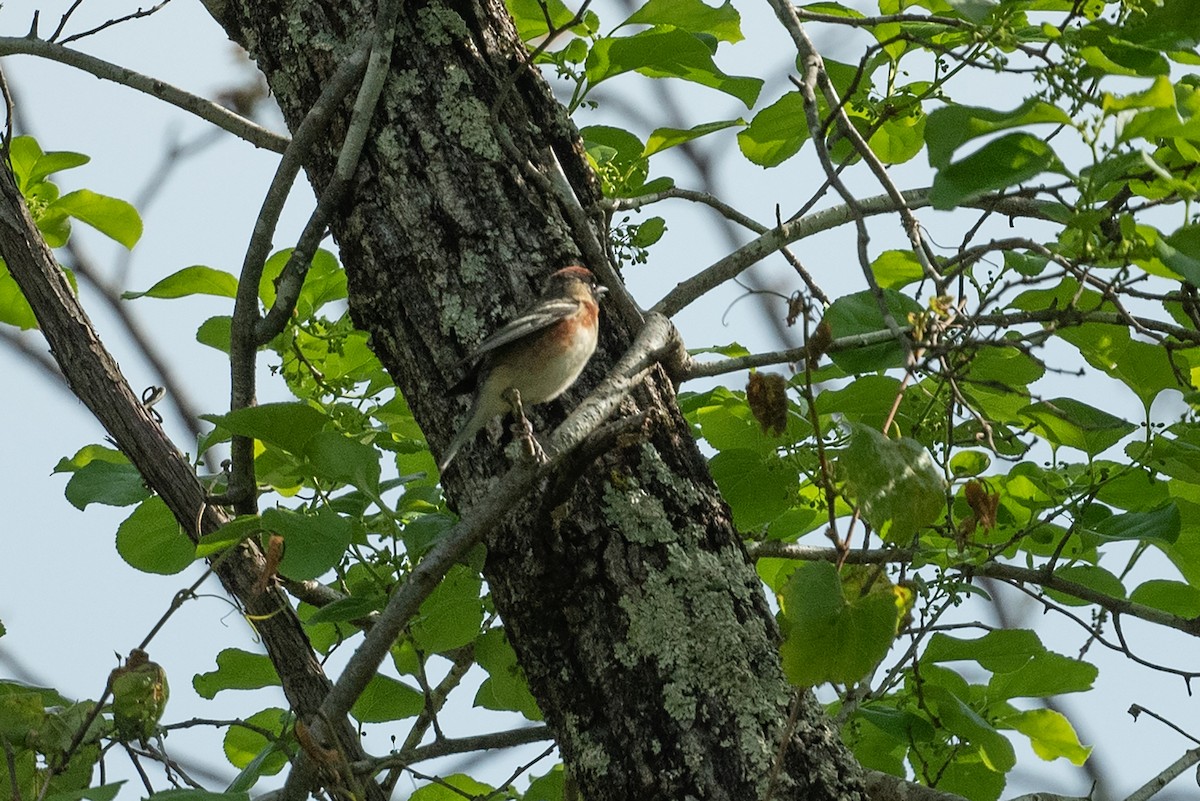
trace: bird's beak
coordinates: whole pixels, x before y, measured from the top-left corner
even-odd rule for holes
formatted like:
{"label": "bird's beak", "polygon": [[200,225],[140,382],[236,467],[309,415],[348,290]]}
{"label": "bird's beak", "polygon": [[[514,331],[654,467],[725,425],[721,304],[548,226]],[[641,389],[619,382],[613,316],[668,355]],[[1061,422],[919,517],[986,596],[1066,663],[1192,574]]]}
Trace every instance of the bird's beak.
{"label": "bird's beak", "polygon": [[603,285],[597,285],[594,291],[597,299],[602,299],[609,291],[607,287]]}

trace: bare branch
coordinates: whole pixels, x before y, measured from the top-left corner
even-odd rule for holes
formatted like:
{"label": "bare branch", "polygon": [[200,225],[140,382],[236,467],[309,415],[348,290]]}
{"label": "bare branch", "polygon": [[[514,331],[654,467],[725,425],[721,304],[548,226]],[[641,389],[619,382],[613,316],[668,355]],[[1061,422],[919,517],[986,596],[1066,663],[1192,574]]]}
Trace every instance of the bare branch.
{"label": "bare branch", "polygon": [[0,37],[0,57],[12,55],[31,55],[64,64],[88,73],[96,77],[123,85],[162,100],[194,115],[258,147],[281,153],[287,148],[288,138],[270,131],[214,102],[185,91],[165,82],[55,43],[29,37]]}
{"label": "bare branch", "polygon": [[[854,211],[846,203],[819,211],[775,227],[675,287],[653,307],[653,311],[672,316],[717,286],[736,277],[753,265],[790,243],[854,221]],[[983,198],[969,205],[989,209],[1006,216],[1045,219],[1045,213],[1034,203],[1021,195],[1002,195]],[[894,200],[886,194],[857,201],[858,212],[865,217],[896,212],[898,208]],[[928,187],[901,192],[902,198],[911,210],[929,205]]]}
{"label": "bare branch", "polygon": [[606,211],[640,210],[643,206],[653,204],[668,199],[682,199],[708,206],[725,218],[758,234],[765,234],[769,229],[721,200],[710,193],[696,190],[691,190],[678,187],[672,187],[661,191],[632,198],[623,198],[603,199],[598,205]]}
{"label": "bare branch", "polygon": [[[258,344],[265,344],[284,329],[293,311],[314,253],[326,231],[330,215],[345,197],[357,168],[370,124],[390,67],[395,20],[380,20],[377,24],[388,26],[388,32],[377,40],[370,52],[370,60],[355,102],[347,132],[334,171],[280,276],[275,303],[264,319],[256,325],[255,338]],[[347,89],[333,96],[339,101]],[[366,53],[365,43],[359,52]],[[330,103],[330,113],[335,103]]]}
{"label": "bare branch", "polygon": [[[135,11],[118,18],[111,19],[91,29],[64,38],[59,43],[63,45],[90,36],[106,29],[125,22],[150,16],[166,6],[171,0],[163,0],[148,9],[139,8]],[[61,30],[62,26],[66,21],[67,17],[65,14],[55,37],[50,37],[53,41]]]}
{"label": "bare branch", "polygon": [[1178,759],[1125,799],[1125,801],[1146,801],[1156,794],[1172,781],[1193,765],[1200,763],[1200,749],[1193,749],[1186,752]]}
{"label": "bare branch", "polygon": [[359,774],[372,775],[386,768],[401,768],[429,760],[457,754],[500,748],[509,748],[552,739],[553,735],[546,725],[539,725],[462,738],[445,738],[426,745],[403,750],[385,757],[357,762],[351,766]]}

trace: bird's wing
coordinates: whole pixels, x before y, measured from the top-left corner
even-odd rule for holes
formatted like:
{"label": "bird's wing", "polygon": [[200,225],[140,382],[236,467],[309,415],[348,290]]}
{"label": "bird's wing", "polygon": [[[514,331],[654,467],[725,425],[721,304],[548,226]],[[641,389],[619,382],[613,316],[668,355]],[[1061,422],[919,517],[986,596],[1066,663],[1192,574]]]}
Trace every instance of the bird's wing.
{"label": "bird's wing", "polygon": [[544,329],[576,313],[579,308],[579,301],[572,299],[547,299],[538,303],[526,313],[505,325],[481,342],[471,354],[464,360],[465,364],[474,363],[487,354],[500,348]]}

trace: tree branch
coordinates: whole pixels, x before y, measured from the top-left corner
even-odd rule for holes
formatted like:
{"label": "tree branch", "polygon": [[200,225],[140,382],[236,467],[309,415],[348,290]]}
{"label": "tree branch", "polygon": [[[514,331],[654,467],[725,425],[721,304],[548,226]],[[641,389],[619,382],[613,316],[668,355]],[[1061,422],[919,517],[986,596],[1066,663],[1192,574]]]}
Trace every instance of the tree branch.
{"label": "tree branch", "polygon": [[351,766],[358,774],[373,775],[384,769],[401,768],[424,761],[462,753],[512,747],[553,739],[553,734],[546,725],[538,725],[460,738],[444,738],[425,745],[403,750],[385,757],[356,762]]}
{"label": "tree branch", "polygon": [[[693,276],[681,282],[653,307],[653,311],[672,316],[715,287],[736,277],[753,265],[790,243],[854,221],[856,212],[846,203],[807,215],[771,229]],[[984,198],[967,205],[990,210],[1011,217],[1047,218],[1037,204],[1020,195],[1002,195]],[[899,207],[889,195],[881,195],[857,201],[857,213],[865,217],[896,212]],[[928,188],[902,191],[901,196],[908,208],[915,209],[929,206]]]}
{"label": "tree branch", "polygon": [[1147,801],[1190,767],[1200,762],[1200,749],[1193,749],[1186,752],[1178,759],[1127,797],[1124,801]]}
{"label": "tree branch", "polygon": [[[1195,636],[1200,636],[1200,618],[1188,619],[1158,609],[1111,596],[1081,584],[1060,578],[1052,572],[995,562],[975,563],[963,561],[949,563],[946,567],[960,571],[969,576],[980,576],[1035,585],[1063,593],[1099,606],[1115,614],[1130,616]],[[751,556],[757,558],[766,556],[811,561],[837,561],[844,558],[846,563],[865,564],[909,563],[918,555],[917,549],[890,549],[852,550],[843,555],[835,549],[813,547],[778,541],[751,543],[747,549]]]}
{"label": "tree branch", "polygon": [[214,102],[185,91],[165,82],[72,49],[32,37],[0,37],[0,57],[12,55],[31,55],[71,66],[96,77],[123,85],[162,100],[194,115],[258,147],[281,153],[287,148],[288,138],[270,131]]}

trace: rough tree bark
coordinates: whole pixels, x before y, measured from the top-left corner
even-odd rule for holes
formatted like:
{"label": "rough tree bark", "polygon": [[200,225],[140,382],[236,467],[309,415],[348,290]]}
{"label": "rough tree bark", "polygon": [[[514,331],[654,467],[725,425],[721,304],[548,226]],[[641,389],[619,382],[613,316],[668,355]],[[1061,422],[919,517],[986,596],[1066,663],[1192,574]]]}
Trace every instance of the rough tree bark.
{"label": "rough tree bark", "polygon": [[[532,688],[585,799],[762,799],[773,779],[772,798],[853,799],[864,797],[860,770],[808,693],[798,696],[794,726],[787,725],[793,696],[779,669],[774,622],[755,574],[676,404],[670,383],[658,375],[626,402],[625,414],[647,413],[649,434],[601,454],[577,476],[565,474],[529,499],[488,541],[487,580]],[[580,251],[592,232],[575,228],[553,183],[556,157],[585,208],[596,199],[573,127],[540,78],[529,66],[501,0],[408,0],[403,7],[389,77],[349,199],[335,215],[333,228],[349,278],[351,312],[409,402],[436,451],[448,441],[465,409],[446,400],[450,364],[534,293],[540,276]],[[294,128],[373,17],[374,5],[363,0],[205,0],[217,21],[258,62],[290,126]],[[468,447],[443,480],[450,500],[464,510],[509,463],[499,447]],[[631,341],[635,332],[609,310],[597,356],[572,394],[533,416],[540,430],[557,421]],[[326,138],[306,159],[307,174],[318,194],[330,180],[350,106],[349,98]]]}

